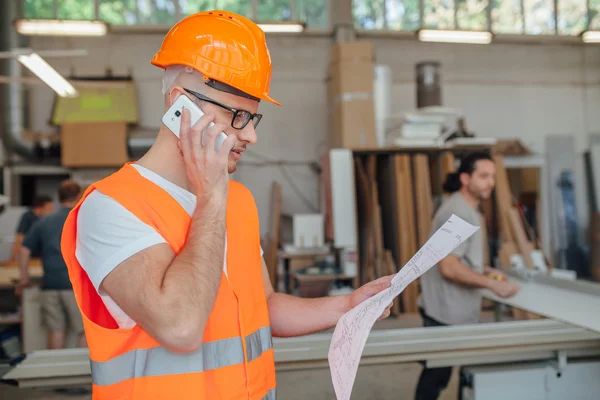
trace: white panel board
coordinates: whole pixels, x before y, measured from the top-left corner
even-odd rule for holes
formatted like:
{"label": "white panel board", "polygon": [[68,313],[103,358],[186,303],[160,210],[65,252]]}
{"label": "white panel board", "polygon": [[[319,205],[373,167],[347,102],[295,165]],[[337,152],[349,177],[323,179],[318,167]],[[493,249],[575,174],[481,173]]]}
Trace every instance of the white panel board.
{"label": "white panel board", "polygon": [[333,222],[334,243],[336,247],[341,248],[356,249],[357,243],[356,199],[355,194],[355,188],[354,169],[352,151],[345,149],[332,149],[330,152],[331,190]]}
{"label": "white panel board", "polygon": [[600,284],[579,281],[575,282],[563,281],[559,279],[545,278],[546,283],[517,281],[520,286],[520,291],[512,298],[501,298],[488,290],[482,290],[484,297],[497,302],[505,304],[550,318],[595,331],[600,333],[600,320],[597,316],[600,309]]}
{"label": "white panel board", "polygon": [[376,135],[377,145],[381,147],[385,146],[385,132],[386,128],[385,124],[386,118],[392,114],[392,75],[391,68],[386,65],[375,65],[374,72],[374,101],[375,115]]}
{"label": "white panel board", "polygon": [[594,198],[597,204],[593,205],[595,209],[600,209],[600,204],[598,204],[600,201],[600,143],[593,143],[590,148],[590,158],[592,173],[593,182]]}

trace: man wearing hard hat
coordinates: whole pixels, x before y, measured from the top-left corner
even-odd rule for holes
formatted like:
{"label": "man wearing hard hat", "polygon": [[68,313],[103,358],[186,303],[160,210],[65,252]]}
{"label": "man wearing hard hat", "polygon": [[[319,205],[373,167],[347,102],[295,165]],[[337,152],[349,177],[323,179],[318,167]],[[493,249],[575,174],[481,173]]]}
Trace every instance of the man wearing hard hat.
{"label": "man wearing hard hat", "polygon": [[[390,285],[391,276],[372,282],[348,295],[305,300],[273,291],[261,252],[257,209],[251,193],[242,184],[228,179],[247,146],[257,143],[256,127],[262,118],[257,112],[261,99],[278,104],[269,94],[271,62],[263,31],[256,24],[240,15],[222,11],[196,13],[180,21],[169,32],[151,63],[165,70],[163,82],[165,112],[182,96],[186,96],[206,114],[192,126],[190,108],[181,111],[177,135],[163,124],[153,146],[137,163],[129,163],[114,174],[90,186],[65,223],[62,239],[62,250],[84,322],[90,354],[94,399],[276,399],[276,385],[272,336],[284,337],[304,335],[333,327],[344,313]],[[220,148],[214,145],[221,131],[227,135]],[[381,317],[389,315],[389,307]]]}

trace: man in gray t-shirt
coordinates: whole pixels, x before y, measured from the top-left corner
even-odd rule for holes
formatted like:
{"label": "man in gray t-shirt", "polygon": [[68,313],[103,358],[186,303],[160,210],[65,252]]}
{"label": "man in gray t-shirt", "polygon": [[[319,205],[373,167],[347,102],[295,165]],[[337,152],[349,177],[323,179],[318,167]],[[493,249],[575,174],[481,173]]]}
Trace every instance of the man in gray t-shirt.
{"label": "man in gray t-shirt", "polygon": [[[512,297],[519,289],[518,285],[507,280],[506,276],[499,271],[486,265],[483,255],[483,236],[480,229],[467,240],[420,278],[421,295],[417,301],[425,326],[439,326],[478,323],[482,299],[479,288],[488,288],[501,297]],[[444,187],[444,191],[452,193],[442,204],[437,211],[432,222],[432,233],[439,229],[453,213],[471,224],[480,226],[481,218],[478,208],[481,201],[490,197],[495,183],[495,164],[489,154],[476,152],[465,156],[457,173],[449,175]],[[453,368],[425,368],[422,372],[417,386],[415,400],[435,400],[447,385]],[[503,280],[492,279],[489,275],[494,273]]]}

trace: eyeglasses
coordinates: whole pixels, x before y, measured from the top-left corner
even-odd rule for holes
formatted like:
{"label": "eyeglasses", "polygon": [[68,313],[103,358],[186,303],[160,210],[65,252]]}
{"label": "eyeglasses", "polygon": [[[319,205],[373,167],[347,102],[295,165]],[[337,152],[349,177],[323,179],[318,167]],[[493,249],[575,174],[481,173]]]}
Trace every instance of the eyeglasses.
{"label": "eyeglasses", "polygon": [[253,114],[247,111],[235,109],[225,105],[208,97],[194,91],[184,88],[184,90],[192,95],[198,99],[213,104],[229,111],[233,114],[231,124],[233,128],[240,130],[246,127],[246,126],[251,120],[253,123],[255,129],[262,118],[262,114]]}

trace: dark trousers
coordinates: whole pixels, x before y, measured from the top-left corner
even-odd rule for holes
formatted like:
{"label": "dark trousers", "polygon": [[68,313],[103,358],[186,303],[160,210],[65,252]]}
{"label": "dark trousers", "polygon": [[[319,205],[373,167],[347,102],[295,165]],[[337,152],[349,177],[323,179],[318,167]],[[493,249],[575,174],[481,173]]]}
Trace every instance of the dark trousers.
{"label": "dark trousers", "polygon": [[[422,361],[423,367],[417,386],[415,394],[415,400],[437,400],[440,394],[447,386],[452,374],[452,367],[431,368],[427,368]],[[422,317],[424,327],[445,326],[445,324],[439,322],[429,317],[420,309],[420,313]],[[459,390],[458,399],[462,400],[462,384],[459,384]],[[461,382],[462,380],[462,372],[461,374]]]}

